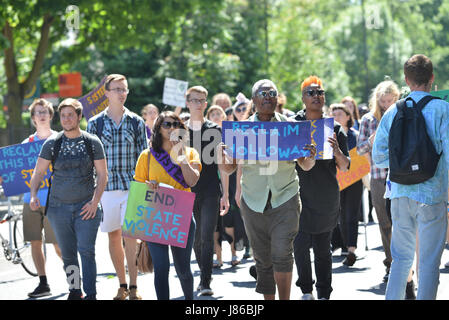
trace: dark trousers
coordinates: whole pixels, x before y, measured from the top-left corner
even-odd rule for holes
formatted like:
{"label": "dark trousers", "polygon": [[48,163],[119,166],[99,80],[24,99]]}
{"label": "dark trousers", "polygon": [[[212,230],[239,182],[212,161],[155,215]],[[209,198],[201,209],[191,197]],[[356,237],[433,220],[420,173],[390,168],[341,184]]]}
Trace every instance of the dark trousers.
{"label": "dark trousers", "polygon": [[340,218],[340,223],[339,225],[341,233],[343,239],[344,247],[357,247],[358,233],[358,223],[360,212],[363,188],[362,180],[360,180],[340,192],[340,203],[341,207]]}
{"label": "dark trousers", "polygon": [[332,281],[332,255],[330,246],[332,231],[319,234],[311,234],[300,231],[297,235],[294,242],[294,255],[298,273],[299,279],[297,283],[303,293],[312,293],[314,282],[312,276],[312,269],[310,255],[310,248],[313,248],[314,256],[314,263],[316,276],[317,280],[316,285],[318,299],[323,298],[329,299],[332,291],[331,283]]}
{"label": "dark trousers", "polygon": [[214,233],[216,229],[218,217],[217,212],[219,211],[220,197],[216,196],[203,197],[197,193],[196,195],[193,212],[196,223],[196,228],[194,244],[194,250],[197,262],[201,272],[201,283],[205,282],[209,284],[212,274],[214,247]]}

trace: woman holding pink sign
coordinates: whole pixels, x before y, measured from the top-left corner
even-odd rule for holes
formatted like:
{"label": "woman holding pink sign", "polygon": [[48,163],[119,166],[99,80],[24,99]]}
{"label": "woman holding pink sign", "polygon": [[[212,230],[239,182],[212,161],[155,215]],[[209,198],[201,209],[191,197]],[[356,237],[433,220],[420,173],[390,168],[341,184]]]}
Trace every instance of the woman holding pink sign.
{"label": "woman holding pink sign", "polygon": [[[176,189],[191,192],[190,188],[196,184],[200,176],[201,164],[198,153],[195,149],[185,146],[183,140],[187,130],[180,118],[174,112],[162,112],[155,122],[151,139],[151,148],[142,152],[137,163],[134,179],[139,182],[147,183],[151,189],[157,190],[160,183],[172,186]],[[179,278],[186,300],[193,300],[193,276],[190,265],[191,256],[195,231],[195,222],[192,216],[186,248],[171,246],[172,253],[175,269]],[[168,245],[148,242],[149,250],[153,260],[154,268],[154,283],[158,300],[169,300],[169,273],[170,265]],[[165,159],[169,154],[171,163],[169,165],[161,159]],[[177,172],[173,173],[173,165]]]}

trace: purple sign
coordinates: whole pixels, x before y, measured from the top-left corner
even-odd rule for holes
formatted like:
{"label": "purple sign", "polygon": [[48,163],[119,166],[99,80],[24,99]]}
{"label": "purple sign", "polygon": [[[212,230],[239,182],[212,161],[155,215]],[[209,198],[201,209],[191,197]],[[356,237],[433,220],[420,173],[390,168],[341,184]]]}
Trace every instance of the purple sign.
{"label": "purple sign", "polygon": [[83,113],[86,119],[87,120],[104,110],[108,106],[109,102],[105,94],[104,82],[105,84],[106,76],[101,81],[97,87],[87,94],[79,99],[79,101],[83,106]]}

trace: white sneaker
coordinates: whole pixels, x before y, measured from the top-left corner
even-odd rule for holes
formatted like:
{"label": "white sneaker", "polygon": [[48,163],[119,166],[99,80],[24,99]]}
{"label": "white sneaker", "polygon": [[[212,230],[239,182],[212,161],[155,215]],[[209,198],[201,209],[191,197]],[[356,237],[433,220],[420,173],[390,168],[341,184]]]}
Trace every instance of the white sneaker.
{"label": "white sneaker", "polygon": [[308,293],[304,294],[301,298],[301,300],[315,300],[315,299],[312,293]]}
{"label": "white sneaker", "polygon": [[445,268],[449,268],[449,260],[448,262],[446,262],[445,266],[444,264]]}

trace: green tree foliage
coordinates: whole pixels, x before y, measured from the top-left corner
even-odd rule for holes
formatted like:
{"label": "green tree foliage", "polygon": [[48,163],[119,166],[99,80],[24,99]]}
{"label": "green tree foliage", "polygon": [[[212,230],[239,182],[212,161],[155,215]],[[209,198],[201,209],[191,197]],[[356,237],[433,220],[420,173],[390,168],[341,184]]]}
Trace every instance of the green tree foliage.
{"label": "green tree foliage", "polygon": [[[0,23],[3,32],[0,36],[0,48],[4,54],[0,57],[4,70],[0,74],[0,89],[23,99],[24,90],[40,77],[42,92],[58,92],[57,78],[60,73],[77,71],[82,73],[84,94],[92,89],[107,73],[124,73],[128,78],[131,91],[127,103],[137,113],[144,104],[153,103],[161,107],[164,78],[169,77],[187,81],[192,85],[201,84],[209,90],[211,98],[217,92],[227,92],[233,99],[239,91],[249,96],[254,82],[262,78],[271,78],[288,98],[287,107],[296,110],[302,108],[300,85],[304,78],[312,74],[320,76],[324,81],[327,103],[337,102],[345,95],[354,96],[358,102],[366,102],[371,91],[387,75],[401,86],[405,85],[402,72],[403,63],[411,54],[420,53],[428,55],[434,62],[436,83],[439,89],[449,89],[449,75],[445,71],[449,65],[449,2],[444,0],[198,0],[104,1],[0,0]],[[67,22],[75,23],[73,12],[66,10],[71,3],[79,7],[79,25],[68,42]],[[21,102],[11,109],[10,123],[19,123]],[[45,26],[49,26],[44,51],[40,45],[46,36]]]}

